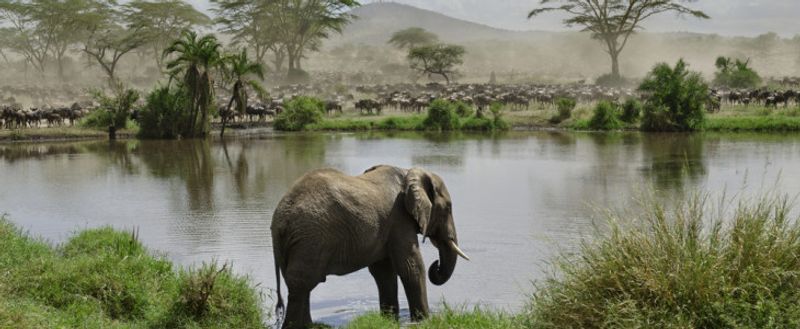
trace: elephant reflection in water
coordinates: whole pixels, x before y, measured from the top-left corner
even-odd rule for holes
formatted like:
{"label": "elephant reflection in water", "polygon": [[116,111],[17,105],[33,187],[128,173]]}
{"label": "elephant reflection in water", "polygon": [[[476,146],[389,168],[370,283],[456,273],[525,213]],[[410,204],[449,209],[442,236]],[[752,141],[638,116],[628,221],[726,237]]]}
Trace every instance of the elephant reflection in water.
{"label": "elephant reflection in water", "polygon": [[428,277],[433,284],[441,285],[448,281],[454,270],[458,256],[469,259],[459,247],[452,212],[452,202],[445,184],[439,176],[419,168],[405,169],[388,166],[377,166],[354,178],[332,169],[324,169],[311,172],[300,178],[278,204],[271,225],[278,291],[278,314],[284,309],[280,289],[281,271],[289,291],[283,328],[304,328],[312,323],[309,304],[310,292],[329,275],[343,275],[368,267],[378,287],[381,312],[398,318],[399,312],[397,277],[402,281],[413,320],[420,320],[428,315],[425,269],[418,243],[418,233],[431,240],[439,252],[439,260],[433,262],[428,271]]}

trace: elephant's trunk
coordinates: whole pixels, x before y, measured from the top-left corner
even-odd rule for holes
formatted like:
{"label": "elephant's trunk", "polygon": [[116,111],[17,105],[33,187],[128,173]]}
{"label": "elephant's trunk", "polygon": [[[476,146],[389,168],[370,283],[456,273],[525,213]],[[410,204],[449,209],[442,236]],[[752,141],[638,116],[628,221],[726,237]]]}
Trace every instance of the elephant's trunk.
{"label": "elephant's trunk", "polygon": [[458,254],[452,246],[457,244],[449,241],[448,242],[439,244],[439,260],[438,260],[431,264],[428,273],[430,281],[436,285],[442,285],[448,281],[453,273],[457,262]]}

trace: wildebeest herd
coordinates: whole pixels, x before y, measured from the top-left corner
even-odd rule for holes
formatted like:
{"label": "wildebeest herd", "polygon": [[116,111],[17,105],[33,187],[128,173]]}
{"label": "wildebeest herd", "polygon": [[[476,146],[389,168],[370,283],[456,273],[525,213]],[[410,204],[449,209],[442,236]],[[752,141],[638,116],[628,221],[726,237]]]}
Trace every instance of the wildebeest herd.
{"label": "wildebeest herd", "polygon": [[[542,105],[553,104],[558,98],[572,98],[579,102],[588,103],[602,100],[620,102],[630,98],[639,98],[643,96],[632,88],[614,88],[580,83],[568,84],[536,84],[514,85],[482,84],[461,84],[445,85],[431,83],[427,84],[390,84],[346,87],[338,86],[332,92],[329,84],[289,85],[272,88],[267,100],[252,99],[243,113],[227,109],[226,97],[217,97],[221,101],[217,105],[219,118],[234,122],[254,122],[272,119],[284,110],[286,100],[303,95],[321,98],[326,112],[330,115],[343,113],[346,108],[354,109],[364,115],[381,114],[385,109],[412,113],[422,113],[434,99],[439,98],[466,103],[482,111],[494,103],[500,103],[510,110],[527,110],[532,105]],[[85,96],[77,96],[76,92],[67,93],[80,99],[69,106],[37,106],[23,107],[9,98],[0,103],[0,128],[12,129],[33,127],[73,125],[91,111],[93,107]],[[748,90],[724,89],[711,89],[707,109],[711,112],[719,111],[723,105],[738,106],[756,105],[772,107],[800,105],[800,91],[790,88],[782,90],[772,90],[764,88]],[[38,91],[37,95],[46,95],[45,91]],[[62,94],[55,99],[63,100]]]}

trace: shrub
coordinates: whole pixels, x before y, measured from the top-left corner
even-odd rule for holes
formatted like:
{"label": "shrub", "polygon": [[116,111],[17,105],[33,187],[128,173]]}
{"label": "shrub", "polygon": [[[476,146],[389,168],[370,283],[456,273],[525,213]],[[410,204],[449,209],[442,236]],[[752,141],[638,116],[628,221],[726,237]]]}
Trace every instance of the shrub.
{"label": "shrub", "polygon": [[636,123],[639,119],[641,115],[643,106],[639,101],[633,98],[629,98],[622,104],[622,112],[620,118],[623,122],[628,123]]}
{"label": "shrub", "polygon": [[796,218],[791,218],[787,198],[766,197],[753,203],[742,201],[738,209],[731,211],[708,211],[702,196],[669,207],[653,201],[642,202],[642,212],[612,216],[594,241],[586,241],[573,256],[564,256],[556,262],[559,272],[540,285],[528,310],[529,321],[539,328],[797,328],[800,324],[800,277],[800,258],[797,253],[800,243],[800,227]]}
{"label": "shrub", "polygon": [[479,131],[491,131],[495,129],[494,120],[484,117],[479,118],[474,116],[467,119],[463,122],[461,126],[462,130]]}
{"label": "shrub", "polygon": [[646,131],[693,131],[702,129],[705,117],[705,105],[708,98],[708,87],[699,73],[689,71],[684,61],[680,59],[674,68],[665,63],[657,64],[638,89],[648,95],[645,102],[643,118],[641,128]]}
{"label": "shrub", "polygon": [[619,112],[616,105],[606,101],[601,101],[596,106],[592,117],[589,122],[589,128],[596,130],[610,130],[619,129],[622,125],[619,119]]}
{"label": "shrub", "polygon": [[472,106],[466,103],[459,101],[454,104],[456,113],[459,117],[463,118],[467,118],[473,115],[475,111],[473,110]]}
{"label": "shrub", "polygon": [[117,129],[126,128],[135,103],[140,97],[138,92],[132,89],[126,89],[121,86],[115,86],[114,94],[110,96],[98,91],[94,92],[93,96],[100,105],[90,116],[83,120],[81,124],[87,127],[104,129],[112,126]]}
{"label": "shrub", "polygon": [[296,97],[287,103],[286,108],[282,113],[277,116],[274,123],[276,129],[284,131],[298,131],[304,129],[305,125],[319,123],[322,121],[324,113],[324,104],[321,100],[311,97],[302,96]]}
{"label": "shrub", "polygon": [[497,130],[509,130],[509,124],[502,118],[502,114],[503,104],[495,102],[490,105],[490,112],[492,112],[494,129]]}
{"label": "shrub", "polygon": [[147,97],[145,104],[139,112],[138,117],[138,121],[140,126],[139,137],[141,138],[174,139],[180,137],[183,133],[191,124],[191,117],[187,114],[186,107],[187,102],[186,95],[183,89],[175,88],[171,88],[166,86],[154,89]]}
{"label": "shrub", "polygon": [[737,58],[735,61],[730,58],[724,57],[718,57],[715,64],[717,71],[713,83],[716,86],[720,86],[732,88],[738,88],[743,89],[754,88],[760,85],[762,81],[761,77],[753,69],[749,67],[749,60],[743,62]]}
{"label": "shrub", "polygon": [[310,81],[310,77],[309,73],[301,69],[289,69],[287,76],[287,83],[292,84],[305,84]]}
{"label": "shrub", "polygon": [[444,130],[442,131],[457,130],[459,127],[459,118],[455,110],[455,106],[446,100],[438,99],[431,103],[428,109],[428,115],[423,124],[424,128],[430,130]]}
{"label": "shrub", "polygon": [[605,74],[598,77],[595,82],[596,85],[607,87],[620,87],[630,85],[631,81],[628,80],[623,77],[616,77],[611,74]]}
{"label": "shrub", "polygon": [[556,124],[560,123],[568,119],[572,116],[572,112],[576,106],[576,102],[575,99],[569,98],[558,98],[555,103],[558,113],[550,119],[550,122]]}

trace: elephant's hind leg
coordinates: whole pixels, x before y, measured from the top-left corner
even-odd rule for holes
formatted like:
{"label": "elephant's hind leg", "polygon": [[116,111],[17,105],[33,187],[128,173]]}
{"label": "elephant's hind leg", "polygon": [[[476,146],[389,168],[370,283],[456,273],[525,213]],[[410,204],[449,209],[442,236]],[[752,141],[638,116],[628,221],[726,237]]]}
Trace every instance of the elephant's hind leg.
{"label": "elephant's hind leg", "polygon": [[310,266],[305,258],[300,257],[305,261],[290,261],[284,276],[288,290],[288,303],[286,311],[286,315],[283,326],[284,329],[307,328],[312,324],[312,319],[310,313],[310,293],[318,284],[324,280],[324,276],[321,270],[316,266]]}
{"label": "elephant's hind leg", "polygon": [[369,270],[373,277],[378,287],[381,312],[385,315],[394,317],[395,319],[399,319],[398,285],[398,278],[396,273],[393,268],[390,260],[386,259],[375,263],[369,266]]}

